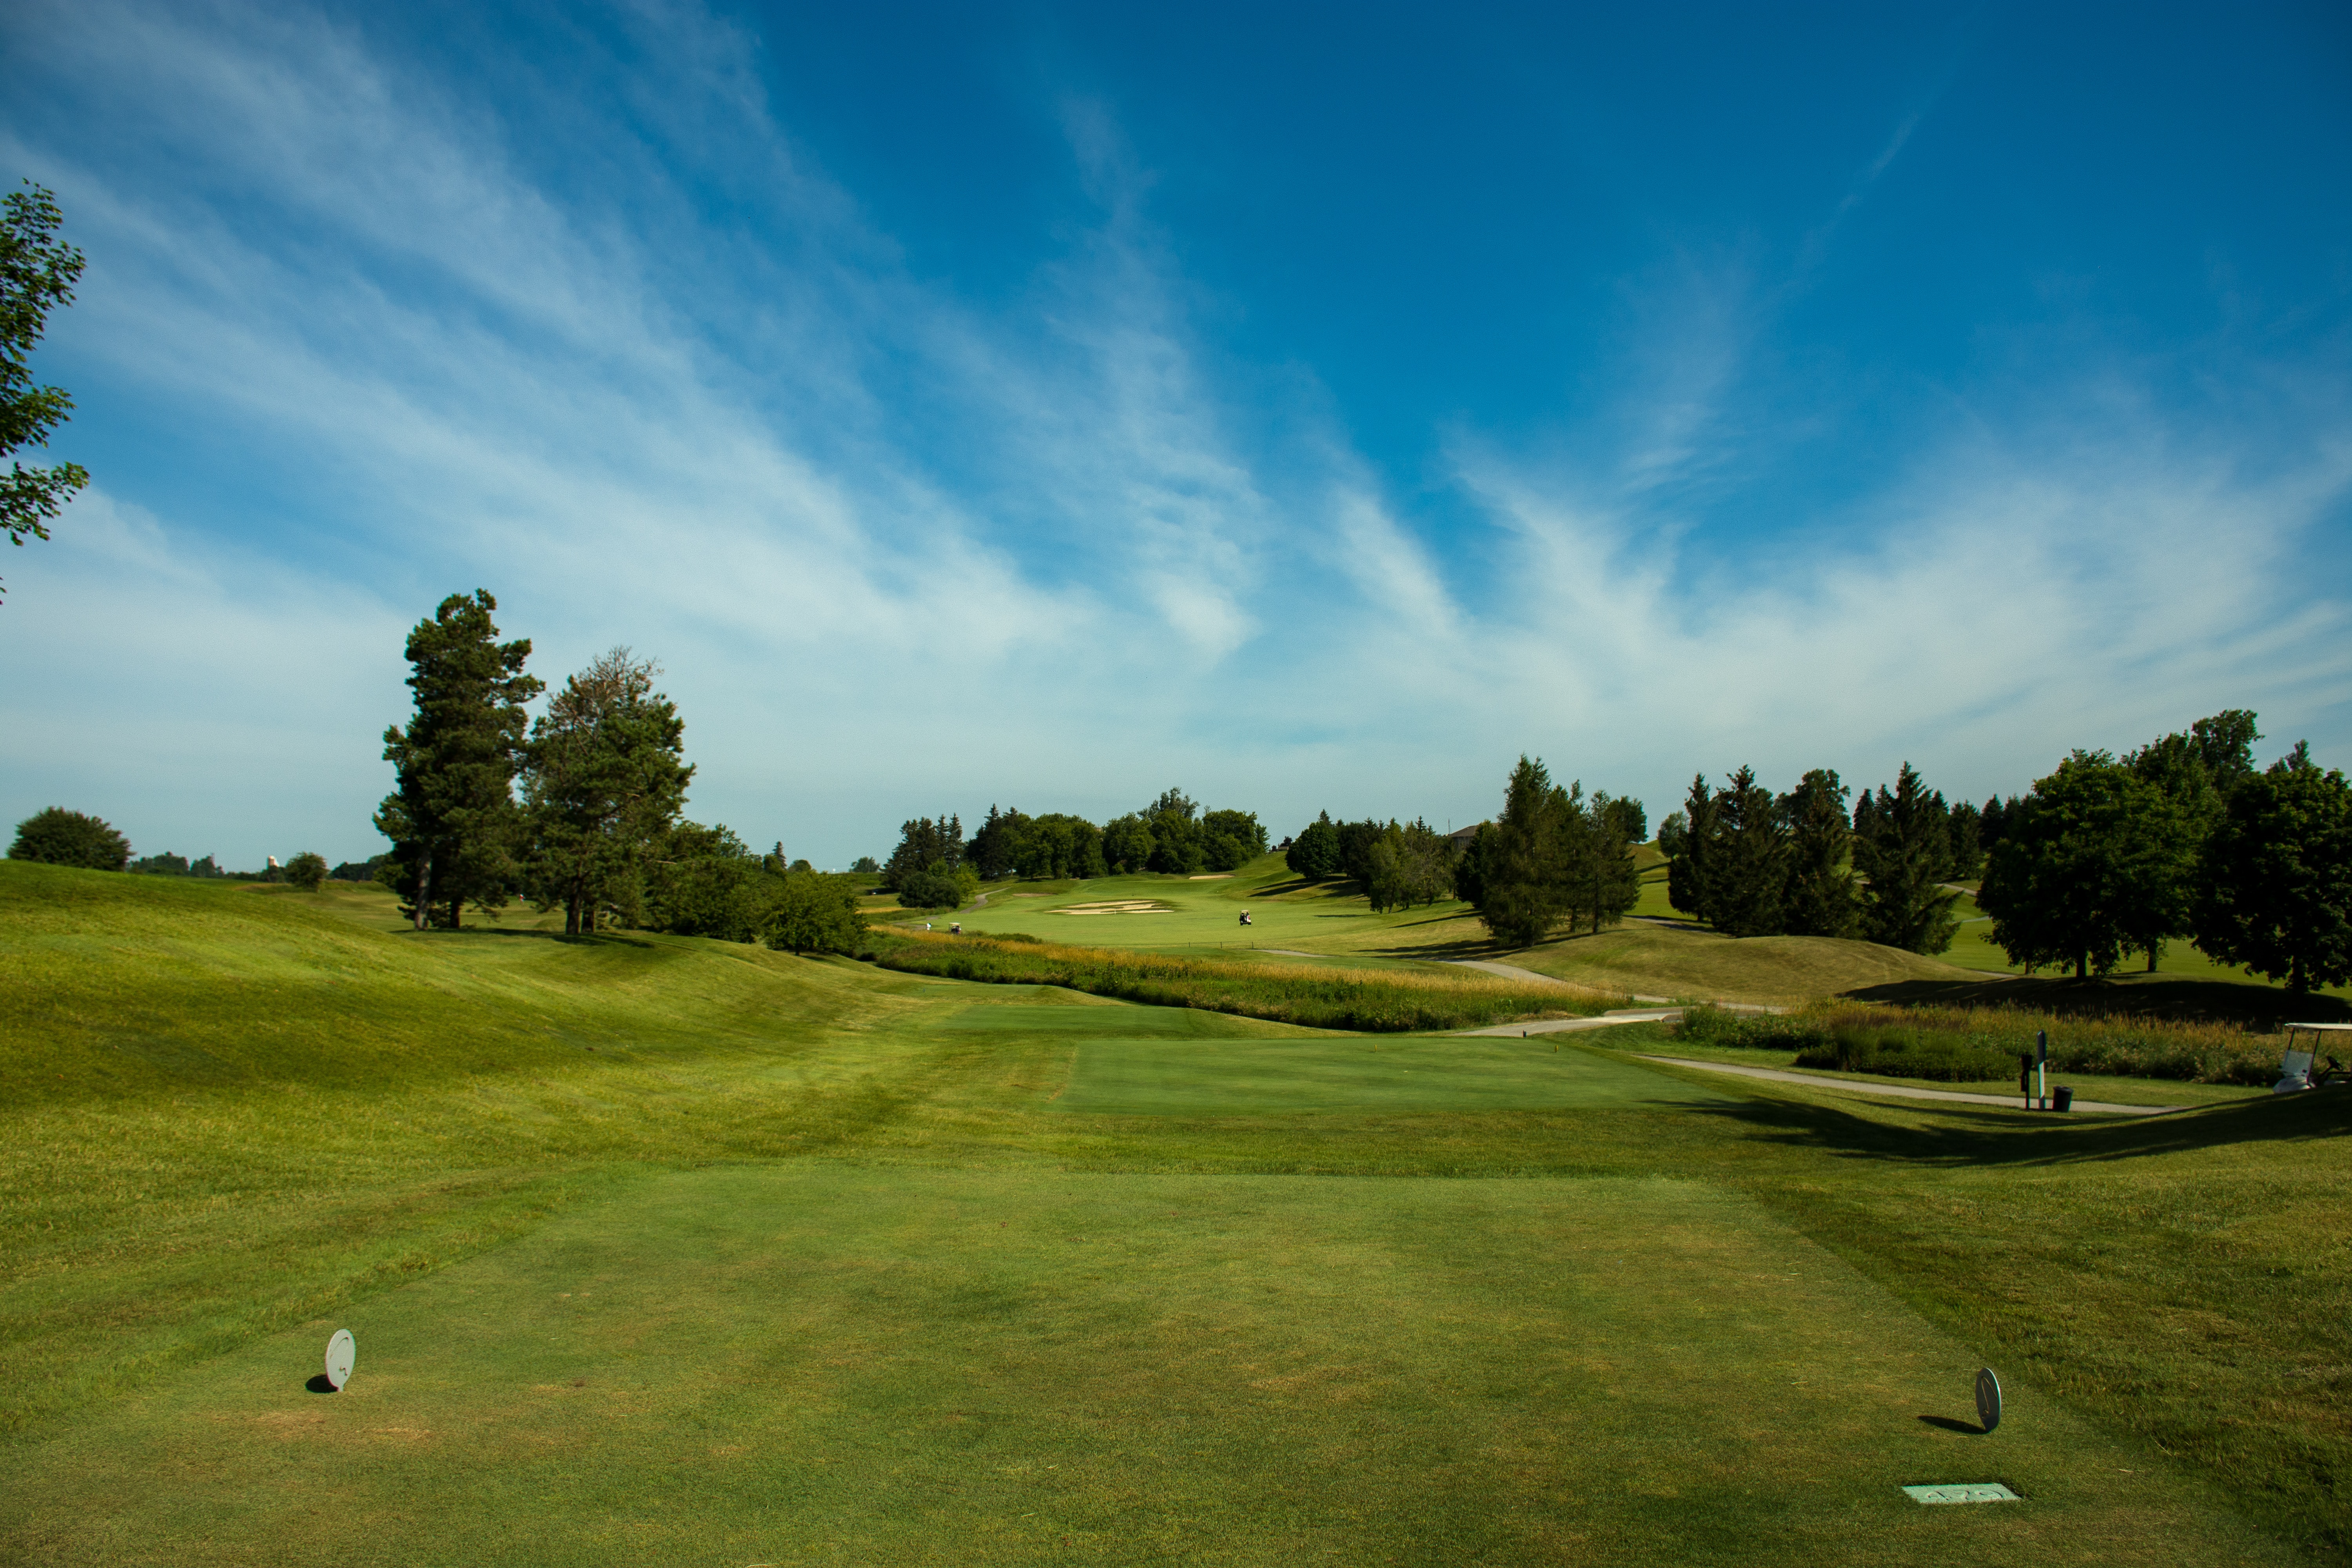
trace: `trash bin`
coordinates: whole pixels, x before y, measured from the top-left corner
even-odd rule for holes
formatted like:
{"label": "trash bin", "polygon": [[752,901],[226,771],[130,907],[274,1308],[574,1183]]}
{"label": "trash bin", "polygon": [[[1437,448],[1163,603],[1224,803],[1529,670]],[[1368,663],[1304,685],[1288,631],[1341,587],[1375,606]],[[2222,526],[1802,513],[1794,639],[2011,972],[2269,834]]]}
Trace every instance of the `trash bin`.
{"label": "trash bin", "polygon": [[2069,1086],[2057,1086],[2052,1090],[2054,1109],[2060,1112],[2070,1111],[2074,1090]]}

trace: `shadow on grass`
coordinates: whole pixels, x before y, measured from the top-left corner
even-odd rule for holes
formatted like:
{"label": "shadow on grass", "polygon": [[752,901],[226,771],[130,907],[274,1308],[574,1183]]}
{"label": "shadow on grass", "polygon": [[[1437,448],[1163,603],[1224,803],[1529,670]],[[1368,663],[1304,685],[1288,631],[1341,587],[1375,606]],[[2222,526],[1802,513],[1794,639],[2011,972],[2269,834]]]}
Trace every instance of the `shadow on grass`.
{"label": "shadow on grass", "polygon": [[1935,1415],[1921,1415],[1917,1419],[1924,1424],[1947,1431],[1969,1436],[1989,1436],[1986,1428],[1976,1423]]}
{"label": "shadow on grass", "polygon": [[2249,981],[2159,976],[2111,976],[2104,979],[2014,978],[1977,981],[1905,981],[1859,988],[1843,994],[1853,999],[1911,1006],[1993,1006],[2084,1017],[2122,1016],[2242,1024],[2272,1030],[2284,1021],[2352,1021],[2352,1004],[2322,993],[2295,997],[2285,990]]}
{"label": "shadow on grass", "polygon": [[323,1372],[312,1375],[305,1384],[306,1391],[315,1394],[334,1394],[340,1392]]}
{"label": "shadow on grass", "polygon": [[1841,1158],[1942,1165],[2049,1165],[2117,1161],[2249,1142],[2308,1141],[2352,1131],[2352,1089],[2324,1089],[2294,1096],[2246,1100],[2152,1117],[2066,1123],[2053,1111],[2051,1122],[2021,1125],[2008,1112],[1937,1108],[1942,1125],[1916,1126],[1884,1122],[1838,1108],[1771,1098],[1693,1108],[1697,1113],[1728,1120],[1769,1141],[1806,1145]]}

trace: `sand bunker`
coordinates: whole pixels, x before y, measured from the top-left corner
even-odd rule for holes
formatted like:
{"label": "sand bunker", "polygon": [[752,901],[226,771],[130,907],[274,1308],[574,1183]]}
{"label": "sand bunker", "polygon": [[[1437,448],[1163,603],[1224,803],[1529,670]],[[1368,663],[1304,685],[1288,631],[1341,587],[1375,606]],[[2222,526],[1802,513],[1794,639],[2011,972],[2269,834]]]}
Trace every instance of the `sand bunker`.
{"label": "sand bunker", "polygon": [[1172,907],[1152,900],[1110,900],[1075,905],[1043,912],[1068,915],[1137,914],[1172,912]]}
{"label": "sand bunker", "polygon": [[1189,876],[1188,879],[1197,880],[1203,879],[1229,879],[1233,877],[1234,873],[1215,873],[1213,874],[1197,874]]}

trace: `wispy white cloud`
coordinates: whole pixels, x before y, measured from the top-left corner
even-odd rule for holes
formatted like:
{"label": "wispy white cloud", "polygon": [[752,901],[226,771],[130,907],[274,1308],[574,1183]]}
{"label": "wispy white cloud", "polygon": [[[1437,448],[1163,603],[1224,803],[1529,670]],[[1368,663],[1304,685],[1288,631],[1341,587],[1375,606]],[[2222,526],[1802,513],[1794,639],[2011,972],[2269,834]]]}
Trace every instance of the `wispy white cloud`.
{"label": "wispy white cloud", "polygon": [[[1268,434],[1206,331],[1177,237],[1151,220],[1152,175],[1100,101],[1062,106],[1074,174],[1097,209],[1013,307],[976,305],[906,272],[894,243],[778,124],[737,26],[681,5],[625,12],[628,69],[590,53],[499,103],[304,12],[93,5],[36,13],[28,45],[87,110],[119,116],[125,140],[92,147],[18,119],[7,151],[60,192],[93,264],[72,324],[77,351],[290,490],[263,528],[156,484],[133,506],[110,488],[77,504],[49,552],[9,552],[0,809],[70,799],[119,816],[145,849],[361,854],[383,777],[377,736],[403,710],[401,635],[444,592],[489,585],[551,677],[621,641],[662,658],[701,768],[694,810],[829,861],[879,848],[900,816],[1002,802],[1111,813],[1171,783],[1264,809],[1284,829],[1320,806],[1467,819],[1486,810],[1517,751],[1659,805],[1694,768],[1833,766],[1874,780],[1907,756],[1958,790],[2013,787],[2072,743],[2135,741],[2225,704],[2323,708],[2345,668],[2342,605],[2305,589],[2279,614],[2301,541],[2347,494],[2347,450],[2320,447],[2259,479],[2146,411],[2065,450],[1979,422],[1823,527],[1782,530],[1777,552],[1690,528],[1691,487],[1733,488],[1752,427],[1739,384],[1759,309],[1738,266],[1694,267],[1637,281],[1625,307],[1642,353],[1565,459],[1465,430],[1450,446],[1467,525],[1440,535],[1307,396],[1290,438]],[[556,114],[579,161],[628,173],[614,195],[544,162],[523,122]],[[699,181],[729,193],[722,220],[681,193]]]}

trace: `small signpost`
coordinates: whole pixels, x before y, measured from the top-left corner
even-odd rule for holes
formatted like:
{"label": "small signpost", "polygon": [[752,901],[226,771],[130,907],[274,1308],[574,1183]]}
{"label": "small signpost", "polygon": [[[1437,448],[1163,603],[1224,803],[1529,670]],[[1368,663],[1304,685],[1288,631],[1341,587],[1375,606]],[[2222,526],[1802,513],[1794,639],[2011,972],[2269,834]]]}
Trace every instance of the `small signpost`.
{"label": "small signpost", "polygon": [[327,1382],[339,1393],[352,1375],[355,1363],[355,1342],[349,1330],[339,1330],[330,1338],[324,1358],[324,1374]]}

